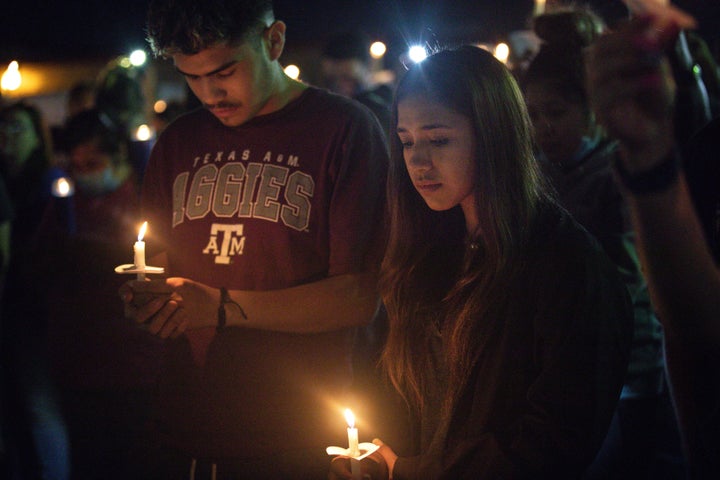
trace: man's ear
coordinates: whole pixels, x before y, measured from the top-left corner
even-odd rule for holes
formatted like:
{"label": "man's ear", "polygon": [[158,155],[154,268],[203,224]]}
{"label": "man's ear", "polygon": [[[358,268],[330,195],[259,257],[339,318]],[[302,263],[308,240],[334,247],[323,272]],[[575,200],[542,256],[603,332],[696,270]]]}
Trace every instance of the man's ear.
{"label": "man's ear", "polygon": [[283,21],[277,20],[266,29],[265,37],[268,47],[269,56],[272,61],[277,60],[281,55],[284,49],[285,39],[286,25]]}

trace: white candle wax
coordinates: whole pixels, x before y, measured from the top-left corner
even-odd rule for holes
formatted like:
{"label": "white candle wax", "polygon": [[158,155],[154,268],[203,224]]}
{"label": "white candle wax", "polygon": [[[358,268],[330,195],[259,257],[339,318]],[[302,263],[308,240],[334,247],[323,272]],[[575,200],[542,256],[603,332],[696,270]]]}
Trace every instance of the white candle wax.
{"label": "white candle wax", "polygon": [[345,409],[345,417],[348,424],[347,432],[348,434],[348,441],[349,445],[348,452],[349,456],[355,457],[360,455],[359,447],[358,434],[358,430],[354,427],[355,419],[354,415],[350,409]]}
{"label": "white candle wax", "polygon": [[358,438],[358,432],[357,428],[350,427],[347,429],[348,433],[349,449],[350,456],[354,457],[359,455]]}
{"label": "white candle wax", "polygon": [[350,460],[351,466],[351,471],[352,479],[355,480],[363,480],[362,470],[361,466],[360,461],[355,458],[351,458]]}
{"label": "white candle wax", "polygon": [[137,280],[145,280],[145,273],[144,271],[146,267],[145,256],[145,243],[143,240],[144,235],[147,228],[147,222],[145,222],[140,229],[139,235],[137,240],[134,245],[134,265],[137,270],[140,270],[137,275]]}

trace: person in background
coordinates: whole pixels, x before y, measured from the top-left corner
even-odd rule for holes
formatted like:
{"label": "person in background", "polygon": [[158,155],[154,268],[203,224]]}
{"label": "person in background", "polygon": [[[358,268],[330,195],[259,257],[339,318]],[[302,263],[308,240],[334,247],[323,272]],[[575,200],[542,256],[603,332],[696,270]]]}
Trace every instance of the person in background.
{"label": "person in background", "polygon": [[13,222],[13,232],[12,245],[13,255],[22,255],[23,249],[29,248],[34,239],[44,211],[50,198],[52,181],[62,173],[54,167],[52,156],[53,146],[47,125],[39,109],[28,102],[20,101],[7,106],[0,111],[0,174],[5,180],[15,214]]}
{"label": "person in background", "polygon": [[[359,30],[346,30],[334,33],[325,42],[320,61],[321,85],[331,91],[360,102],[371,110],[380,122],[384,130],[388,135],[391,122],[392,90],[389,84],[376,84],[373,79],[373,61],[370,54],[371,37]],[[377,423],[393,424],[392,414],[381,411],[371,411],[375,399],[384,398],[390,402],[394,394],[386,383],[382,381],[378,365],[379,357],[383,347],[387,333],[387,318],[384,306],[380,305],[371,323],[359,331],[353,348],[355,369],[354,382],[358,403],[368,408],[363,412],[365,418],[375,418]]]}
{"label": "person in background", "polygon": [[333,34],[326,42],[322,53],[320,65],[323,86],[336,93],[356,100],[371,109],[386,131],[390,125],[390,110],[392,99],[392,88],[385,84],[376,85],[372,78],[372,66],[370,52],[370,40],[367,35],[359,31],[346,31]]}
{"label": "person in background", "polygon": [[[57,388],[70,441],[72,479],[105,479],[136,478],[133,463],[146,446],[147,436],[145,430],[151,406],[151,400],[160,365],[161,341],[126,319],[115,292],[127,278],[115,273],[115,267],[132,261],[131,245],[141,223],[139,216],[139,192],[132,167],[129,162],[126,138],[103,123],[98,110],[82,111],[68,120],[65,127],[65,145],[69,162],[69,179],[75,187],[72,197],[54,197],[46,212],[39,236],[39,248],[36,254],[37,271],[43,273],[38,281],[38,299],[47,302],[47,348],[52,378]],[[62,211],[72,204],[74,227],[70,232],[64,227]]]}
{"label": "person in background", "polygon": [[686,38],[688,52],[692,59],[691,67],[693,68],[695,74],[700,76],[703,85],[707,93],[710,115],[713,118],[720,117],[720,66],[710,47],[704,38],[697,32],[691,30],[683,31]]}
{"label": "person in background", "polygon": [[[0,176],[0,304],[1,304],[4,291],[5,280],[9,259],[12,213],[10,200],[7,191],[4,180]],[[12,457],[5,438],[8,434],[7,421],[6,417],[10,414],[6,404],[6,398],[0,395],[0,475],[4,478],[9,478],[14,474],[11,470],[12,466]],[[5,361],[5,357],[0,357],[4,361],[0,361],[0,386],[4,389],[9,386],[6,382],[7,374],[5,370],[8,366]],[[0,348],[5,347],[2,343],[3,335],[3,327],[0,314]],[[2,355],[2,350],[0,350],[0,355]]]}
{"label": "person in background", "polygon": [[130,163],[135,171],[135,176],[139,185],[142,180],[149,157],[153,141],[138,138],[137,134],[140,126],[149,123],[146,115],[145,98],[142,86],[143,71],[138,67],[127,69],[112,61],[98,77],[95,102],[102,119],[108,127],[114,129],[125,137],[128,147],[128,156]]}
{"label": "person in background", "polygon": [[[662,432],[663,425],[673,425],[674,419],[667,422],[661,416],[673,412],[664,409],[667,392],[665,388],[661,325],[655,316],[634,244],[634,235],[627,206],[613,178],[612,162],[619,155],[617,143],[598,126],[588,101],[585,83],[583,50],[600,36],[605,27],[602,20],[587,8],[571,7],[552,11],[534,18],[533,28],[543,43],[521,80],[538,147],[539,164],[556,191],[561,205],[596,238],[616,265],[629,291],[634,306],[634,330],[632,354],[620,401],[607,439],[596,460],[583,478],[644,478],[659,465],[658,436],[676,432]],[[679,446],[675,454],[681,457]]]}
{"label": "person in background", "polygon": [[[599,121],[621,145],[622,156],[615,164],[616,177],[629,204],[638,241],[640,257],[658,316],[664,327],[666,363],[671,389],[690,469],[689,478],[716,478],[720,473],[720,442],[717,433],[720,429],[720,384],[717,369],[720,364],[720,321],[720,275],[697,216],[678,154],[679,149],[674,126],[676,95],[675,84],[666,53],[674,44],[680,27],[677,16],[663,19],[644,15],[600,38],[588,52],[586,62],[591,103]],[[717,136],[705,146],[718,151]]]}
{"label": "person in background", "polygon": [[34,285],[39,279],[32,262],[37,244],[37,235],[43,214],[51,197],[51,183],[62,173],[54,167],[51,157],[52,147],[49,131],[39,109],[23,100],[6,106],[0,110],[0,174],[7,187],[11,212],[9,257],[0,313],[0,352],[2,359],[1,399],[3,416],[2,423],[8,470],[21,478],[69,478],[69,449],[66,431],[48,369],[43,343],[46,330],[44,303],[36,297]]}
{"label": "person in background", "polygon": [[[401,79],[396,92],[395,127],[388,178],[389,240],[381,270],[380,289],[391,327],[382,360],[390,379],[406,400],[415,421],[415,429],[407,434],[413,442],[407,451],[395,451],[378,438],[379,450],[369,462],[380,461],[379,478],[408,479],[455,478],[576,478],[592,460],[605,437],[626,372],[631,337],[632,311],[628,294],[616,270],[595,240],[552,200],[532,154],[532,129],[521,91],[508,69],[488,52],[472,45],[435,53],[413,67]],[[346,459],[339,457],[331,463],[331,475],[350,479]]]}
{"label": "person in background", "polygon": [[161,112],[155,112],[151,122],[156,136],[160,135],[170,123],[188,110],[183,102],[177,101],[170,101]]}
{"label": "person in background", "polygon": [[[376,284],[382,233],[387,148],[381,127],[369,110],[344,97],[290,79],[279,62],[285,46],[286,23],[275,18],[270,0],[157,0],[150,3],[147,31],[154,53],[170,58],[204,107],[182,116],[169,125],[155,143],[143,185],[143,214],[148,222],[148,265],[165,267],[170,278],[129,282],[120,291],[130,317],[153,334],[165,340],[165,354],[152,421],[159,445],[147,464],[147,478],[181,478],[190,475],[223,478],[322,478],[327,476],[327,447],[348,438],[341,412],[352,377],[350,354],[356,327],[369,323],[378,303]],[[137,299],[155,287],[171,287],[171,295],[144,304]]]}
{"label": "person in background", "polygon": [[67,103],[67,119],[71,118],[82,111],[89,110],[95,107],[95,100],[96,90],[95,85],[91,82],[81,81],[74,84],[73,85],[68,92]]}
{"label": "person in background", "polygon": [[[66,121],[82,111],[94,108],[95,104],[95,94],[96,92],[94,83],[87,81],[78,81],[71,86],[67,93],[65,122]],[[65,151],[63,147],[63,131],[64,125],[60,124],[51,127],[51,131],[54,150],[53,152],[56,162],[64,168],[66,166]]]}

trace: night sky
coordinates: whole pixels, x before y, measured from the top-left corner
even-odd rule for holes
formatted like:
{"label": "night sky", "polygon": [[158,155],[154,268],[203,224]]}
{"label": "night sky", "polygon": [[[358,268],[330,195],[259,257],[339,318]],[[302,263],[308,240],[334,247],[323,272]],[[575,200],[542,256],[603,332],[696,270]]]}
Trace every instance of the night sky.
{"label": "night sky", "polygon": [[[306,43],[321,42],[328,34],[347,26],[358,27],[389,42],[404,40],[442,41],[446,39],[474,41],[494,41],[511,30],[524,29],[534,0],[275,0],[277,16],[288,22],[288,42]],[[148,0],[67,0],[56,2],[33,0],[15,0],[13,6],[0,16],[0,63],[16,58],[32,60],[73,59],[111,56],[144,46],[144,18]],[[720,35],[720,0],[679,0],[675,2],[697,16],[711,43]],[[607,17],[617,17],[625,12],[620,0],[590,0],[597,11]]]}

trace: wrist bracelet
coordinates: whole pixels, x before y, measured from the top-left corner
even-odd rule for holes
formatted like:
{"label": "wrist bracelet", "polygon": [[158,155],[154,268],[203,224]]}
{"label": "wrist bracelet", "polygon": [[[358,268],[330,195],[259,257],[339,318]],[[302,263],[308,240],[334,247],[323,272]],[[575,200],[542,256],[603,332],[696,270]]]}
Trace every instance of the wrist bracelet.
{"label": "wrist bracelet", "polygon": [[239,309],[240,313],[244,320],[248,318],[244,310],[239,303],[236,302],[231,299],[227,290],[224,286],[219,288],[220,294],[220,303],[218,309],[218,318],[217,331],[222,330],[226,325],[226,316],[225,305],[230,304],[234,305]]}
{"label": "wrist bracelet", "polygon": [[614,161],[614,167],[621,184],[629,191],[634,194],[646,194],[664,191],[677,182],[681,166],[677,152],[674,149],[667,157],[657,164],[647,170],[634,173],[629,173],[624,166],[620,156],[617,156]]}

